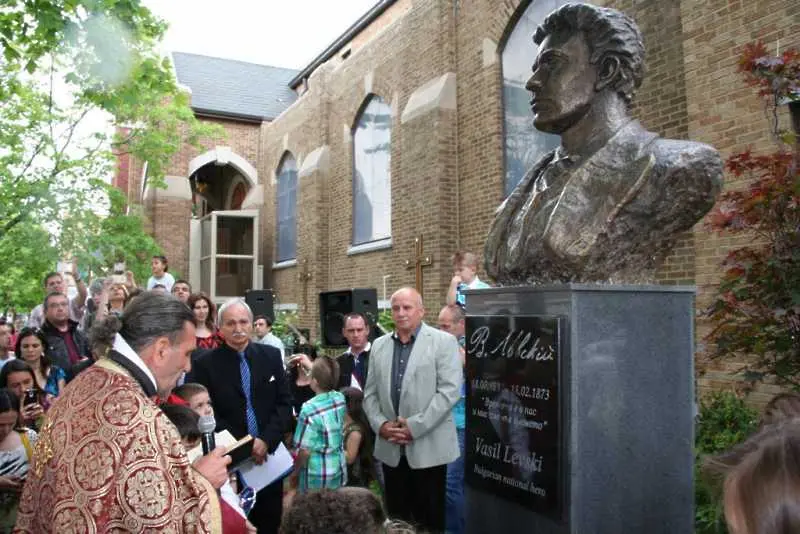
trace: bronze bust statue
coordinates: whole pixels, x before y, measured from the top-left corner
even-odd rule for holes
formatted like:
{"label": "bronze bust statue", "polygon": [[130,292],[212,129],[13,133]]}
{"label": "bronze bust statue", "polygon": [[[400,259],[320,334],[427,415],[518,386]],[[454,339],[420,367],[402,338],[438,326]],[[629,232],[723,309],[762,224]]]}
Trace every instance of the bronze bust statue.
{"label": "bronze bust statue", "polygon": [[582,4],[567,4],[549,14],[533,38],[540,48],[526,89],[530,91],[534,126],[541,131],[561,135],[561,145],[538,161],[497,211],[485,245],[485,269],[500,285],[574,282],[648,283],[682,231],[690,229],[713,205],[721,189],[723,168],[719,153],[710,146],[694,142],[664,139],[646,130],[630,116],[629,106],[644,74],[644,45],[636,22],[618,10]]}

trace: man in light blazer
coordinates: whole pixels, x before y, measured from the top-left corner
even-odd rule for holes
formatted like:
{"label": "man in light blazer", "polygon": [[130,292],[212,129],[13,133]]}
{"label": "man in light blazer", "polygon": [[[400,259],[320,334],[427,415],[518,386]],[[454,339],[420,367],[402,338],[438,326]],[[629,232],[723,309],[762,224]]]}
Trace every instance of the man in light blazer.
{"label": "man in light blazer", "polygon": [[458,344],[454,336],[430,327],[422,322],[424,311],[421,295],[413,288],[402,288],[391,296],[391,308],[396,332],[379,337],[372,345],[369,372],[364,393],[364,410],[376,434],[375,457],[384,464],[385,494],[389,516],[412,522],[432,532],[443,532],[445,524],[446,465],[459,457],[458,441],[451,410],[459,398],[462,378]]}

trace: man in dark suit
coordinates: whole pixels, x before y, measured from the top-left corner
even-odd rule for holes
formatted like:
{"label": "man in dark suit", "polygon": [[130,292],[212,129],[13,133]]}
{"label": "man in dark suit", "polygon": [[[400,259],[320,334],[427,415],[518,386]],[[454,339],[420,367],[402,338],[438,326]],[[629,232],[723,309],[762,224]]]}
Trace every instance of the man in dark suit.
{"label": "man in dark suit", "polygon": [[[208,389],[217,420],[218,430],[228,429],[237,439],[249,434],[254,437],[253,460],[257,463],[265,462],[267,454],[274,452],[289,426],[291,415],[291,398],[280,352],[274,347],[250,342],[253,319],[252,311],[242,299],[234,299],[224,304],[219,311],[218,322],[225,344],[201,356],[196,363],[191,376],[194,381],[204,385]],[[258,492],[255,505],[247,517],[260,533],[276,534],[280,525],[282,506],[282,483],[278,481]]]}
{"label": "man in dark suit", "polygon": [[344,319],[343,335],[347,340],[349,344],[348,350],[338,358],[340,373],[338,389],[357,384],[360,389],[364,389],[368,373],[369,357],[371,345],[368,340],[369,328],[365,317],[359,313],[353,312],[346,315]]}

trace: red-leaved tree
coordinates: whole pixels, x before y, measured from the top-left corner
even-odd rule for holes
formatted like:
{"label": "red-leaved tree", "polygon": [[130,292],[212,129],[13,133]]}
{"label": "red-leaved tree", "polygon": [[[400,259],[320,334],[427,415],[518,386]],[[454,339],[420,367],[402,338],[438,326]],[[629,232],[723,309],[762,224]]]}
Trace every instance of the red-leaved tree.
{"label": "red-leaved tree", "polygon": [[[722,264],[724,272],[713,301],[705,313],[713,328],[707,336],[712,357],[728,357],[755,356],[755,362],[746,368],[746,378],[754,381],[772,375],[782,382],[800,390],[800,175],[798,171],[800,159],[800,53],[794,49],[787,50],[779,56],[770,56],[762,42],[746,46],[739,63],[739,68],[749,84],[759,88],[759,94],[767,100],[771,118],[771,130],[777,146],[773,153],[757,155],[748,150],[731,156],[726,163],[727,170],[738,178],[746,179],[748,184],[744,189],[726,191],[706,221],[711,230],[728,235],[742,234],[750,238],[750,245],[731,250]],[[780,107],[786,105],[790,108],[793,131],[780,131],[778,119]]]}

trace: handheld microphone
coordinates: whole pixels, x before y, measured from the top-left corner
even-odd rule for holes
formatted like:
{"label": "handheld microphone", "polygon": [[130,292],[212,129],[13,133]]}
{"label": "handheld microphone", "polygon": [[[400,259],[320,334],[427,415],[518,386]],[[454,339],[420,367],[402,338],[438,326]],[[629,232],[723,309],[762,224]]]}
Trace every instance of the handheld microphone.
{"label": "handheld microphone", "polygon": [[199,416],[198,429],[201,434],[202,449],[204,456],[216,448],[215,442],[214,431],[216,427],[216,421],[212,415],[208,415],[204,416]]}

